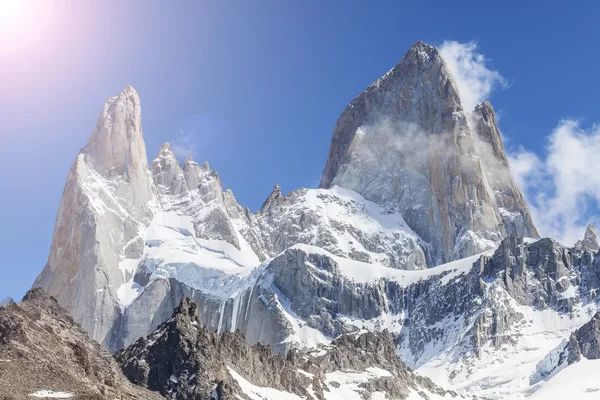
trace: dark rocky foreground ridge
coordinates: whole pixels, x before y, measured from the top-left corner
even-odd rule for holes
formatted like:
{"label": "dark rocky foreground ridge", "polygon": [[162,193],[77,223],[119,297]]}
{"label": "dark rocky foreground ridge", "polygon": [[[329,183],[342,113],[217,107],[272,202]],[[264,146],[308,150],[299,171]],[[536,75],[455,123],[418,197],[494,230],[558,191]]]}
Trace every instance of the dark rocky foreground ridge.
{"label": "dark rocky foreground ridge", "polygon": [[157,400],[163,398],[157,394],[136,386],[127,381],[113,357],[104,347],[89,338],[88,335],[58,303],[55,299],[40,289],[32,289],[26,294],[21,303],[15,303],[0,307],[0,400],[17,400],[32,399],[33,394],[43,392],[62,393],[64,397],[71,394],[70,399],[83,400],[119,399],[124,400]]}
{"label": "dark rocky foreground ridge", "polygon": [[303,398],[324,399],[324,394],[340,384],[327,378],[327,374],[336,371],[351,371],[358,373],[371,368],[379,368],[388,372],[387,376],[376,377],[360,384],[361,396],[368,400],[373,392],[385,392],[388,399],[406,399],[411,392],[418,392],[421,398],[429,398],[427,393],[454,398],[455,394],[443,390],[428,379],[420,376],[408,369],[397,357],[392,336],[387,331],[376,333],[366,331],[340,336],[329,345],[308,352],[290,351],[285,358],[274,354],[268,346],[258,344],[250,347],[241,332],[217,334],[202,327],[197,318],[198,306],[188,298],[184,298],[172,317],[151,334],[116,354],[117,359],[127,377],[134,383],[159,392],[168,398],[181,400],[250,398],[240,386],[236,373],[257,387],[268,387],[295,394]]}
{"label": "dark rocky foreground ridge", "polygon": [[[427,400],[431,394],[446,398],[458,397],[453,393],[444,391],[429,380],[412,372],[396,357],[394,340],[387,331],[376,333],[364,331],[341,336],[327,346],[305,352],[293,350],[285,357],[273,354],[269,346],[259,344],[250,346],[241,332],[216,334],[201,326],[197,317],[197,305],[188,298],[183,299],[171,318],[151,334],[113,356],[102,346],[91,339],[54,298],[40,289],[31,289],[21,302],[0,307],[0,400],[14,400],[39,398],[68,398],[82,400],[118,399],[123,400],[157,400],[163,398],[189,400],[249,399],[253,397],[239,385],[249,381],[254,386],[304,398],[323,400],[325,393],[341,385],[327,374],[337,371],[372,374],[359,385],[358,393],[367,400],[375,392],[385,392],[388,399],[406,399],[412,393]],[[372,375],[373,370],[385,372]]]}

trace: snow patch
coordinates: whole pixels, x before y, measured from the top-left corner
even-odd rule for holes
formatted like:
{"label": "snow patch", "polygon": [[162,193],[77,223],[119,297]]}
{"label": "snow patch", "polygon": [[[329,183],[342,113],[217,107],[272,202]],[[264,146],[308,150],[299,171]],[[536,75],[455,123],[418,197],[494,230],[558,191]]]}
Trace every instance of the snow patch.
{"label": "snow patch", "polygon": [[74,396],[73,394],[65,392],[57,392],[49,390],[41,390],[34,393],[29,394],[30,397],[41,398],[54,398],[61,399],[70,398]]}
{"label": "snow patch", "polygon": [[249,397],[252,400],[304,400],[304,399],[292,393],[271,388],[257,386],[249,382],[230,367],[227,367],[228,371],[231,377],[236,380],[245,395]]}
{"label": "snow patch", "polygon": [[590,360],[584,359],[563,369],[547,382],[538,390],[531,395],[530,400],[561,400],[566,399],[589,400],[596,400],[600,399],[600,360]]}
{"label": "snow patch", "polygon": [[465,274],[473,268],[473,264],[483,255],[491,256],[495,249],[488,250],[482,253],[425,270],[402,270],[386,267],[379,264],[372,264],[353,260],[337,256],[321,248],[304,244],[296,244],[290,248],[301,250],[309,254],[317,254],[324,255],[333,259],[337,263],[341,273],[347,278],[357,283],[374,283],[381,279],[394,281],[398,283],[402,286],[407,287],[422,280],[430,279],[435,276],[441,276],[443,285],[460,275]]}

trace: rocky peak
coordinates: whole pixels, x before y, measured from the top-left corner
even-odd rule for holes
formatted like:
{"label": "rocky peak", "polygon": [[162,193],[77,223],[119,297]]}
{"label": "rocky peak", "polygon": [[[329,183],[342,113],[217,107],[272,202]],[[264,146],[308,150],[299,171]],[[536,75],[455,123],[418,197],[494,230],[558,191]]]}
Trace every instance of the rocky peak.
{"label": "rocky peak", "polygon": [[174,317],[176,320],[185,321],[189,322],[193,324],[198,321],[198,305],[189,298],[188,297],[184,297],[174,312]]}
{"label": "rocky peak", "polygon": [[282,204],[283,200],[283,196],[281,190],[281,189],[278,183],[276,183],[271,193],[265,201],[262,206],[260,210],[262,212],[266,212],[270,210],[273,206]]}
{"label": "rocky peak", "polygon": [[56,303],[56,300],[50,295],[40,288],[33,288],[28,290],[21,301],[38,302],[44,302],[42,303],[52,302]]}
{"label": "rocky peak", "polygon": [[188,192],[189,190],[184,175],[183,171],[175,155],[172,151],[169,143],[165,142],[161,147],[157,156],[153,161],[150,168],[155,184],[159,187],[165,188],[168,194],[177,195]]}
{"label": "rocky peak", "polygon": [[172,153],[171,148],[171,146],[169,142],[164,142],[159,149],[159,154],[165,151]]}
{"label": "rocky peak", "polygon": [[111,180],[120,177],[127,183],[132,184],[128,189],[119,188],[125,192],[120,197],[130,197],[135,208],[144,208],[153,197],[150,178],[148,172],[148,163],[146,149],[142,131],[141,112],[141,106],[139,96],[133,87],[127,85],[118,96],[109,98],[105,104],[92,134],[86,145],[81,151],[86,164],[97,172],[103,177]]}
{"label": "rocky peak", "polygon": [[[437,48],[417,41],[403,57],[398,64],[356,97],[344,111],[336,123],[330,147],[329,154],[320,184],[322,188],[332,187],[341,167],[349,161],[356,145],[356,141],[361,139],[357,129],[364,125],[382,122],[382,118],[412,123],[416,123],[428,130],[440,132],[455,124],[453,112],[462,111],[458,90]],[[443,113],[444,122],[439,118],[435,121],[426,113],[430,110],[439,113]],[[442,99],[443,105],[431,104]],[[455,116],[460,118],[464,121],[464,116]],[[380,130],[377,135],[385,133]]]}
{"label": "rocky peak", "polygon": [[583,240],[581,241],[581,245],[585,250],[596,251],[600,249],[597,239],[597,233],[593,224],[589,224],[586,229]]}
{"label": "rocky peak", "polygon": [[146,150],[142,132],[141,119],[141,108],[139,96],[133,87],[127,86],[119,95],[108,99],[98,119],[95,130],[82,151],[89,156],[90,162],[99,173],[105,176],[121,175],[126,174],[132,169],[141,169],[147,166]]}
{"label": "rocky peak", "polygon": [[401,212],[406,222],[423,240],[431,245],[430,266],[462,258],[491,248],[500,238],[510,234],[521,236],[538,236],[520,192],[512,180],[492,107],[488,102],[480,105],[475,113],[475,126],[465,114],[456,83],[441,54],[435,47],[417,41],[398,64],[354,99],[341,114],[335,126],[320,187],[329,188],[335,185],[358,192],[364,197],[390,210]]}
{"label": "rocky peak", "polygon": [[220,192],[222,192],[222,185],[217,171],[211,169],[207,160],[202,166],[196,162],[189,156],[185,161],[183,170],[186,181],[190,190],[198,189],[201,184],[206,185],[208,180],[214,180],[214,186],[211,182],[211,187],[213,186],[218,187]]}
{"label": "rocky peak", "polygon": [[143,250],[144,242],[141,232],[151,221],[156,204],[156,193],[149,170],[141,123],[141,109],[139,97],[134,89],[128,85],[118,96],[109,98],[102,111],[92,134],[86,145],[77,156],[69,173],[60,203],[47,265],[34,283],[33,287],[41,287],[56,298],[90,334],[95,339],[101,342],[107,340],[119,309],[117,288],[130,278],[128,272],[118,267],[125,258],[136,259]]}
{"label": "rocky peak", "polygon": [[0,302],[0,307],[6,306],[12,304],[14,304],[14,300],[10,297],[8,297],[6,298]]}
{"label": "rocky peak", "polygon": [[346,395],[355,391],[365,398],[374,391],[385,392],[390,399],[404,399],[412,391],[420,391],[414,398],[430,398],[425,392],[433,393],[443,396],[448,393],[436,386],[429,380],[409,371],[396,355],[393,339],[387,331],[381,333],[361,332],[340,336],[329,346],[324,346],[315,352],[291,350],[285,358],[271,353],[270,347],[259,344],[250,346],[241,332],[213,333],[201,326],[196,320],[197,306],[191,299],[184,298],[170,319],[157,328],[153,333],[118,353],[116,357],[124,372],[132,382],[177,399],[188,400],[203,398],[221,399],[246,398],[250,393],[244,391],[237,375],[259,387],[276,389],[273,394],[262,398],[273,400],[281,398],[288,394],[293,397],[324,399],[326,393],[339,388],[340,383],[327,381],[326,373],[339,371],[363,374],[373,368],[380,368],[387,372],[381,376],[376,375],[366,378],[359,388],[347,387]]}
{"label": "rocky peak", "polygon": [[476,127],[475,127],[480,139],[482,140],[490,146],[493,152],[494,157],[500,162],[506,166],[508,166],[508,161],[497,124],[494,110],[490,102],[487,101],[476,106],[473,113],[473,117]]}

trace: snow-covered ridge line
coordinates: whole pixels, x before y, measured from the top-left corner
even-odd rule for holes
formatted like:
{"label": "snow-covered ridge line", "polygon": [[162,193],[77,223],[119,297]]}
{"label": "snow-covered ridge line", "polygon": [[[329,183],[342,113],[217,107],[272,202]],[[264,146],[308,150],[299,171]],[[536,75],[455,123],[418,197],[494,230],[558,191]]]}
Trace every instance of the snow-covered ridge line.
{"label": "snow-covered ridge line", "polygon": [[460,275],[467,273],[473,268],[473,264],[479,260],[483,255],[491,256],[496,249],[493,249],[476,255],[428,269],[422,270],[400,270],[376,264],[370,264],[334,255],[323,249],[318,247],[304,244],[296,244],[289,249],[298,249],[310,254],[320,254],[331,258],[337,262],[341,272],[347,278],[356,283],[374,283],[382,279],[396,282],[406,287],[419,281],[428,279],[434,276],[442,275],[444,284]]}

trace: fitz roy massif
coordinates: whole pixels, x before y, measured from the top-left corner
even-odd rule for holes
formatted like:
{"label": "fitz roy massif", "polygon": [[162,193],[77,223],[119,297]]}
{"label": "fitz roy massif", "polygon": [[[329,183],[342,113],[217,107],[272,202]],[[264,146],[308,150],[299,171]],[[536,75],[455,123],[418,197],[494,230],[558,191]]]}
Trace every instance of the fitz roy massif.
{"label": "fitz roy massif", "polygon": [[418,41],[395,67],[363,91],[346,107],[336,123],[319,189],[299,189],[285,195],[277,184],[256,213],[239,204],[231,190],[223,190],[218,172],[189,158],[181,165],[166,142],[149,163],[142,131],[140,98],[131,86],[106,102],[90,139],[74,160],[60,204],[48,262],[21,303],[5,302],[0,306],[0,398],[15,399],[37,397],[151,399],[307,399],[311,400],[376,399],[600,399],[600,321],[598,293],[600,286],[600,254],[594,226],[589,226],[583,239],[570,248],[550,238],[539,238],[523,195],[513,180],[492,105],[488,101],[466,110],[456,82],[438,49]]}

